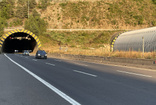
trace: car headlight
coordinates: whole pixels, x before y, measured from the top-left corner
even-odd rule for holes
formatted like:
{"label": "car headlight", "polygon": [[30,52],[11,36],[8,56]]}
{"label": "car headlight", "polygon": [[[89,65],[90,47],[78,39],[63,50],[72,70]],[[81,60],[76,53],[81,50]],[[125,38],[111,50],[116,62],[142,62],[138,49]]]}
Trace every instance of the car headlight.
{"label": "car headlight", "polygon": [[40,54],[37,55],[40,56]]}
{"label": "car headlight", "polygon": [[47,56],[47,54],[44,55]]}

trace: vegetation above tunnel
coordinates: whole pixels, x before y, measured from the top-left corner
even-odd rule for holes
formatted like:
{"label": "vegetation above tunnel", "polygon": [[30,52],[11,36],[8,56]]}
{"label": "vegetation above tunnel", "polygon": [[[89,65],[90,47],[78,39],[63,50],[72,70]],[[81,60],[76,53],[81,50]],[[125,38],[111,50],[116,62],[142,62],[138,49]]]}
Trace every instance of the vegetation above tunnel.
{"label": "vegetation above tunnel", "polygon": [[156,18],[155,20],[156,13],[156,9],[155,0],[114,0],[106,1],[102,1],[91,2],[87,1],[80,2],[82,1],[72,2],[56,3],[52,3],[45,11],[41,16],[45,18],[48,22],[50,24],[49,27],[52,28],[79,28],[93,28],[97,29],[102,28],[107,29],[105,28],[114,29],[136,29],[146,27],[155,26],[156,24]]}
{"label": "vegetation above tunnel", "polygon": [[[90,0],[82,1],[84,2],[77,0],[72,0],[70,3],[70,0],[61,0],[64,2],[55,2],[55,0],[52,3],[51,0],[29,0],[30,15],[34,15],[34,11],[36,12],[35,15],[37,15],[43,19],[48,22],[48,28],[63,28],[67,29],[74,28],[97,28],[107,29],[105,28],[114,29],[135,29],[148,27],[152,26],[156,26],[156,0],[116,0],[104,1],[94,0],[94,2],[90,2]],[[28,18],[28,0],[2,0],[0,3],[0,20],[1,24],[0,25],[3,25],[3,27],[10,27],[23,26],[23,28],[25,24],[25,20],[29,19]],[[66,2],[63,1],[68,1]]]}
{"label": "vegetation above tunnel", "polygon": [[[29,0],[29,14],[31,18],[28,19],[28,0],[1,0],[0,3],[0,36],[2,36],[5,27],[17,27],[21,26],[27,28],[25,29],[33,30],[32,33],[33,31],[36,35],[40,35],[43,34],[41,33],[46,31],[46,25],[47,27],[45,20],[41,18],[39,13],[35,10],[40,8],[43,9],[44,9],[48,6],[46,5],[50,2],[46,2],[51,0],[39,0],[38,4],[35,0]],[[30,22],[31,24],[28,23]],[[33,17],[33,21],[32,19]],[[43,7],[45,8],[42,8]]]}
{"label": "vegetation above tunnel", "polygon": [[36,35],[38,36],[39,35],[43,35],[44,33],[45,31],[46,33],[47,26],[47,22],[44,21],[44,19],[41,19],[39,14],[38,14],[36,10],[35,9],[32,15],[30,15],[30,17],[25,21],[25,25],[24,28],[32,32]]}
{"label": "vegetation above tunnel", "polygon": [[30,9],[29,11],[30,15],[28,20],[28,0],[3,0],[0,3],[0,37],[3,33],[4,27],[20,27],[20,26],[24,27],[28,30],[39,36],[42,43],[45,48],[49,46],[50,47],[46,49],[51,49],[55,46],[58,50],[60,45],[75,48],[79,48],[79,51],[89,50],[94,51],[91,49],[98,49],[102,48],[102,49],[108,45],[112,35],[119,31],[95,32],[56,32],[54,31],[45,33],[47,27],[54,29],[78,29],[76,28],[83,29],[120,29],[124,30],[129,29],[136,29],[154,26],[156,26],[156,0],[102,0],[94,0],[96,2],[89,2],[93,0],[80,1],[81,0],[62,0],[62,2],[54,2],[58,0],[54,0],[43,0],[29,0],[30,4]]}
{"label": "vegetation above tunnel", "polygon": [[74,32],[59,32],[53,31],[49,33],[48,34],[51,39],[53,39],[53,41],[58,41],[56,42],[60,45],[66,45],[71,47],[75,47],[78,46],[84,48],[84,49],[90,47],[95,47],[97,48],[102,47],[105,45],[103,44],[108,44],[109,46],[111,35],[117,32],[118,31],[101,31],[91,32],[87,31],[89,32],[85,31],[87,32],[82,31]]}

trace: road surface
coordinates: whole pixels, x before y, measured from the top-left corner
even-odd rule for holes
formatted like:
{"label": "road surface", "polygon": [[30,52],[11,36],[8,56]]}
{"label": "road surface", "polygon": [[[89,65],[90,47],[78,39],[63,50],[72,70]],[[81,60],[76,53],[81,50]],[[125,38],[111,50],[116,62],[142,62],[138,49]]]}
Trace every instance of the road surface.
{"label": "road surface", "polygon": [[70,60],[63,60],[54,58],[42,59],[37,59],[33,56],[23,56],[19,54],[1,54],[0,57],[0,105],[72,105],[70,104],[77,105],[156,105],[156,70],[123,67],[110,65],[98,64],[86,62]]}

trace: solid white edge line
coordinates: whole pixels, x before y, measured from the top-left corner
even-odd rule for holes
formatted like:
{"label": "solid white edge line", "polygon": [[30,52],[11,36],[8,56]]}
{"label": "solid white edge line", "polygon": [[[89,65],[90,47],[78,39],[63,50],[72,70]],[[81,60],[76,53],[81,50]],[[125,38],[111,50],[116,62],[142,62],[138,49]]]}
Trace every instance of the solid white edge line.
{"label": "solid white edge line", "polygon": [[46,64],[48,65],[55,66],[55,64],[47,63]]}
{"label": "solid white edge line", "polygon": [[97,77],[97,75],[95,75],[88,73],[76,70],[72,70],[75,72],[87,75],[94,77]]}
{"label": "solid white edge line", "polygon": [[140,76],[147,77],[151,78],[153,76],[141,74],[130,72],[123,71],[117,70],[117,72],[128,74]]}
{"label": "solid white edge line", "polygon": [[41,78],[32,72],[27,69],[16,62],[9,57],[5,54],[4,54],[9,60],[21,68],[32,76],[38,80],[46,86],[56,93],[67,101],[73,105],[82,105],[76,101],[61,91],[52,85]]}

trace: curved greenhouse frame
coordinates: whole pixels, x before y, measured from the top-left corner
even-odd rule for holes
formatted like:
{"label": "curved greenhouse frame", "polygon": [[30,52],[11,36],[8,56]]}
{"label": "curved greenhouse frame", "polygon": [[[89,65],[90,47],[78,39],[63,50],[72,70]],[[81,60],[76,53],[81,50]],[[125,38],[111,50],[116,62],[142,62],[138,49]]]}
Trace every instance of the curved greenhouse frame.
{"label": "curved greenhouse frame", "polygon": [[149,28],[137,30],[126,32],[119,35],[116,39],[113,46],[112,45],[113,51],[118,51],[116,50],[121,51],[142,51],[144,49],[145,52],[149,52],[154,51],[156,50],[156,27],[151,27],[153,28]]}

